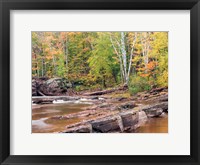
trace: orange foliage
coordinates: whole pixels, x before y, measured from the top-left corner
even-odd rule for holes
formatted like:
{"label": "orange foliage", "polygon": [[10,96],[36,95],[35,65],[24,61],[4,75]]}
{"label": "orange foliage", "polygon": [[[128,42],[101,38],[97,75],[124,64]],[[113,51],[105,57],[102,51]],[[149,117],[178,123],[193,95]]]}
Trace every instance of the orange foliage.
{"label": "orange foliage", "polygon": [[46,56],[46,59],[49,60],[53,59],[53,57],[51,56]]}
{"label": "orange foliage", "polygon": [[145,74],[140,74],[141,77],[147,77],[151,75],[148,73],[143,73]]}
{"label": "orange foliage", "polygon": [[153,61],[152,61],[147,64],[147,68],[150,70],[152,70],[157,66],[157,62]]}

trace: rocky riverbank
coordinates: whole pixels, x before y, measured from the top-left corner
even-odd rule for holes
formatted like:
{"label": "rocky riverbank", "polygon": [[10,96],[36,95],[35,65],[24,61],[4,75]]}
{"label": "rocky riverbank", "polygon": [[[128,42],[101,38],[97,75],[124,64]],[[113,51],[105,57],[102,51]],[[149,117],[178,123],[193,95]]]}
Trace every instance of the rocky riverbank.
{"label": "rocky riverbank", "polygon": [[32,78],[32,96],[51,96],[68,95],[73,95],[73,91],[71,90],[72,86],[72,83],[66,79],[64,78],[53,78],[49,79],[49,78],[44,77],[42,78]]}
{"label": "rocky riverbank", "polygon": [[[123,97],[123,94],[127,91],[121,91],[116,94],[107,94],[99,96],[84,96],[86,95],[72,97],[68,96],[53,96],[33,97],[32,101],[36,104],[59,103],[63,103],[67,105],[68,102],[73,102],[78,104],[82,103],[91,104],[88,106],[82,111],[65,115],[55,115],[49,119],[55,121],[53,122],[65,121],[73,119],[78,119],[77,122],[71,124],[67,124],[63,129],[57,132],[64,133],[102,133],[125,132],[132,132],[147,122],[151,118],[162,117],[163,113],[168,113],[168,88],[157,88],[147,92],[142,92],[130,97]],[[120,92],[122,95],[119,95]]]}

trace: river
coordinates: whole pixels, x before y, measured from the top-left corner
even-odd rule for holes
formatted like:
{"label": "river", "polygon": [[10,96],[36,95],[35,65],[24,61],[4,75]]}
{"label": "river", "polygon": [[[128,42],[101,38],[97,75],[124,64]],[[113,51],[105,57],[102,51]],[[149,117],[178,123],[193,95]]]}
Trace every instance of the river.
{"label": "river", "polygon": [[149,118],[149,120],[145,123],[147,124],[145,124],[136,130],[135,133],[168,133],[168,113],[167,115],[166,113],[161,116],[163,117]]}
{"label": "river", "polygon": [[[64,120],[55,120],[51,119],[51,117],[59,115],[65,115],[74,113],[82,111],[87,107],[91,105],[88,104],[80,103],[79,104],[71,103],[63,104],[55,104],[37,105],[33,105],[32,108],[32,133],[47,133],[58,132],[64,130],[66,125],[75,123],[81,121],[81,119],[80,118],[76,118]],[[145,124],[133,132],[138,133],[167,133],[168,131],[168,116],[169,115],[165,114],[161,116],[163,117],[151,118],[149,119],[146,124]]]}

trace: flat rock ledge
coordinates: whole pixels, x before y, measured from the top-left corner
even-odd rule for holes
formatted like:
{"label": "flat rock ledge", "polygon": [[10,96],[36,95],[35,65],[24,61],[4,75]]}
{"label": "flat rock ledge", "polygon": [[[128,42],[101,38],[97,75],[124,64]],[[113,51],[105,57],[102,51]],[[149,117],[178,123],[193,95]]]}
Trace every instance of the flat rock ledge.
{"label": "flat rock ledge", "polygon": [[168,110],[168,102],[160,102],[162,103],[157,103],[149,106],[145,106],[137,107],[127,110],[120,111],[117,113],[112,114],[109,116],[103,116],[99,118],[93,119],[86,121],[81,122],[71,125],[66,126],[66,130],[59,132],[62,133],[112,133],[129,132],[134,130],[146,123],[148,119],[148,118],[157,117]]}
{"label": "flat rock ledge", "polygon": [[58,100],[67,101],[72,101],[79,100],[80,98],[80,97],[64,96],[33,96],[32,99],[32,103],[39,104],[52,104],[54,100],[55,101],[60,101]]}
{"label": "flat rock ledge", "polygon": [[70,127],[65,131],[61,133],[92,133],[92,128],[91,124],[87,123],[82,124],[81,125],[79,124],[73,126],[75,127],[71,127],[70,129]]}

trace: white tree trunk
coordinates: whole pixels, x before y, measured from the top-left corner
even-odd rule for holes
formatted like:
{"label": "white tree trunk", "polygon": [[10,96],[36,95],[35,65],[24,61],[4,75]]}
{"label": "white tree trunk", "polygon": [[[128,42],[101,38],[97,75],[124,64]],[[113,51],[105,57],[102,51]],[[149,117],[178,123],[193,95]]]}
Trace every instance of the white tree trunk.
{"label": "white tree trunk", "polygon": [[[140,35],[140,40],[142,47],[142,52],[144,60],[145,68],[145,72],[147,72],[147,67],[149,60],[148,56],[150,45],[149,39],[151,38],[149,38],[150,36],[149,32],[141,32]],[[142,33],[144,33],[144,37],[143,34]]]}
{"label": "white tree trunk", "polygon": [[124,71],[124,81],[126,84],[128,79],[127,74],[127,58],[125,44],[125,37],[124,32],[121,32],[121,48],[122,56]]}
{"label": "white tree trunk", "polygon": [[119,59],[120,65],[120,69],[123,82],[124,82],[124,72],[122,60],[121,56],[117,50],[115,46],[112,38],[110,34],[110,40],[112,44],[112,46],[117,55]]}
{"label": "white tree trunk", "polygon": [[120,63],[120,67],[123,83],[128,84],[129,79],[130,75],[131,68],[133,55],[134,48],[137,36],[137,32],[133,37],[132,46],[130,54],[129,62],[128,63],[127,55],[125,39],[125,35],[124,32],[120,32],[120,43],[115,37],[115,42],[114,42],[112,37],[110,34],[110,40],[115,51],[119,59]]}
{"label": "white tree trunk", "polygon": [[134,47],[136,42],[137,36],[137,31],[135,34],[135,38],[133,35],[133,39],[132,46],[130,56],[129,66],[127,76],[128,78],[127,83],[128,85],[129,80],[131,67],[132,63],[133,55]]}

